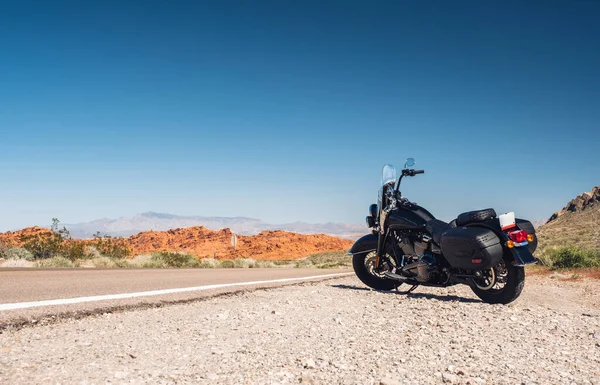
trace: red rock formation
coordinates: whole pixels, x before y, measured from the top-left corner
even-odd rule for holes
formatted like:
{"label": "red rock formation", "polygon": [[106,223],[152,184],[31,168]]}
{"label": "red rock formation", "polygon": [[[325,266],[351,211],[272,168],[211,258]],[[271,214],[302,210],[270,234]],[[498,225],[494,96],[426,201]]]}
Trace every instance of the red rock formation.
{"label": "red rock formation", "polygon": [[[158,232],[153,231],[143,232],[124,239],[127,247],[131,249],[134,255],[159,251],[182,251],[201,257],[233,258],[234,252],[231,242],[233,234],[229,229],[215,231],[199,226]],[[281,231],[266,231],[253,236],[238,236],[237,257],[246,257],[263,260],[288,260],[301,258],[315,253],[347,250],[352,246],[352,241],[321,234],[311,235],[306,235]],[[21,235],[43,234],[51,231],[36,227],[23,229],[19,231],[0,234],[0,242],[15,246],[22,246]]]}

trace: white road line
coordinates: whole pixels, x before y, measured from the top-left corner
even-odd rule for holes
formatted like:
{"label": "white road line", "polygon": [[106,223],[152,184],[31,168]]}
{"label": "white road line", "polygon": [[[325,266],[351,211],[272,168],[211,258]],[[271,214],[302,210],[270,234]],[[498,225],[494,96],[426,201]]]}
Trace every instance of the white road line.
{"label": "white road line", "polygon": [[322,278],[350,275],[354,273],[338,273],[332,274],[293,278],[287,278],[271,280],[232,283],[208,285],[202,286],[156,290],[139,292],[80,297],[59,299],[16,303],[0,304],[0,311],[24,309],[29,308],[49,306],[65,305],[89,302],[124,299],[151,296],[188,292],[201,291],[230,287],[247,286],[274,283],[281,283]]}

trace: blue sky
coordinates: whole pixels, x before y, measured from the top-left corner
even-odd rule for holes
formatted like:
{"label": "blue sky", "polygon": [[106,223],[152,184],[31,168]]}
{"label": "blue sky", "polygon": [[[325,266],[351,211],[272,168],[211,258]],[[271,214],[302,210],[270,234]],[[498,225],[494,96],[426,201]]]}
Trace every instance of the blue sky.
{"label": "blue sky", "polygon": [[54,216],[68,223],[154,211],[184,214],[257,217],[273,223],[297,221],[362,223],[368,205],[374,201],[383,163],[402,165],[406,157],[413,156],[426,174],[405,181],[404,195],[429,209],[440,219],[448,219],[465,210],[490,207],[533,219],[548,217],[574,196],[599,184],[598,149],[600,142],[600,3],[589,1],[468,2],[238,1],[128,1],[68,2],[58,1],[5,1],[0,6],[0,231],[36,224],[47,225]]}

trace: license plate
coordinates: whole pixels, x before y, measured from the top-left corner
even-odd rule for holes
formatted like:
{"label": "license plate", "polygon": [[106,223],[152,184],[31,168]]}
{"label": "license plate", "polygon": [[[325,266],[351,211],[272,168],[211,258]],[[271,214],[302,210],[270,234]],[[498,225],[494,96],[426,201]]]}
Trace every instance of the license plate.
{"label": "license plate", "polygon": [[503,214],[498,217],[499,219],[501,228],[503,231],[512,228],[516,226],[515,216],[514,212],[510,212],[510,213]]}

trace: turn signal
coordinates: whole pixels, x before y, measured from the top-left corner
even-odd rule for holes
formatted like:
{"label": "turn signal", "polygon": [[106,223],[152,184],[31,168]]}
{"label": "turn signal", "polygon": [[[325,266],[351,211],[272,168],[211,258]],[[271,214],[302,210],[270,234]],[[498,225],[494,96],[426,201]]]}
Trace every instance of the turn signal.
{"label": "turn signal", "polygon": [[508,240],[510,241],[507,241],[507,247],[510,249],[514,248],[515,245],[513,241],[512,240]]}
{"label": "turn signal", "polygon": [[536,239],[535,238],[533,234],[528,234],[527,237],[527,241],[531,243],[532,242]]}

